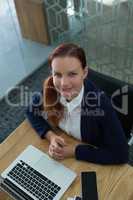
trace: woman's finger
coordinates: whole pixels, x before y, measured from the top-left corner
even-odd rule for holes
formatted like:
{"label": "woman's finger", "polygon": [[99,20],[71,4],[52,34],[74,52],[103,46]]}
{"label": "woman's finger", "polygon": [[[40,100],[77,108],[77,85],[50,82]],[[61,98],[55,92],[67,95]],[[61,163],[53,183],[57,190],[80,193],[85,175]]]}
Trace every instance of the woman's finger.
{"label": "woman's finger", "polygon": [[57,145],[60,147],[66,146],[66,144],[63,138],[59,137],[56,137],[55,142],[56,140]]}
{"label": "woman's finger", "polygon": [[63,159],[63,154],[61,152],[57,152],[51,145],[49,148],[49,152],[50,156],[56,159]]}
{"label": "woman's finger", "polygon": [[53,152],[53,158],[57,160],[62,160],[63,159],[63,155],[61,154],[59,154],[55,152]]}
{"label": "woman's finger", "polygon": [[58,146],[53,146],[51,147],[55,152],[60,153],[62,152],[63,148]]}

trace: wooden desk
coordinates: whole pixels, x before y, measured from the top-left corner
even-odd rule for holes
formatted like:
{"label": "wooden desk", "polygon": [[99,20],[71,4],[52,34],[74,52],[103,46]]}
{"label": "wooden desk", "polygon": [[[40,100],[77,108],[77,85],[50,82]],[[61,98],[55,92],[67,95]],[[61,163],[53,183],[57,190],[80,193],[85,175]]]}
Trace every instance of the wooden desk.
{"label": "wooden desk", "polygon": [[[96,171],[97,175],[97,184],[98,190],[99,200],[133,200],[133,169],[132,167],[128,165],[110,166],[105,166],[97,165],[90,163],[78,161],[72,158],[70,160],[70,158],[63,161],[61,162],[65,165],[75,171],[78,175],[76,179],[71,186],[64,195],[61,200],[65,200],[70,196],[79,195],[80,193],[80,172],[83,171]],[[27,146],[27,145],[31,144],[43,151],[46,152],[48,151],[48,143],[45,139],[43,140],[39,138],[39,137],[31,127],[27,121],[24,121],[2,144],[0,144],[0,174],[17,156],[17,155],[21,153]],[[67,142],[74,142],[74,139],[70,137],[64,135],[62,136],[66,138]],[[7,200],[11,199],[11,198],[3,196],[1,192],[0,199],[1,200]]]}

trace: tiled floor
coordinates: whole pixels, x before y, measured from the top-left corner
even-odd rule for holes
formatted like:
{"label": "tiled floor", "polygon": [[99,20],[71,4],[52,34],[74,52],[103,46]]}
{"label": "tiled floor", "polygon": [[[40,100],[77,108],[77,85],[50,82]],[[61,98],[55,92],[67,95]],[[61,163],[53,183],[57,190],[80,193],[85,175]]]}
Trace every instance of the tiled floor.
{"label": "tiled floor", "polygon": [[[20,105],[21,97],[22,93],[22,87],[26,89],[30,94],[30,92],[41,91],[43,82],[46,77],[48,76],[49,72],[47,63],[46,63],[35,72],[23,81],[18,85],[16,91],[15,89],[11,91],[8,95],[8,100],[7,102],[7,97],[4,97],[0,102],[0,143],[19,125],[25,118],[25,112],[26,104],[22,105]],[[15,105],[15,103],[20,104],[17,106],[15,106],[9,105],[8,101],[9,102]]]}

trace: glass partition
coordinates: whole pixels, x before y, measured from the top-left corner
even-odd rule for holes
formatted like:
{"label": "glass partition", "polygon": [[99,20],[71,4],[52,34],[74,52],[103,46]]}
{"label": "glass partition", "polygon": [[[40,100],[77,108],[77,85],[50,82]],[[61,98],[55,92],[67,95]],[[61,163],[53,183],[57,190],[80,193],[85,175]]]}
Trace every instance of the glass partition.
{"label": "glass partition", "polygon": [[58,1],[43,0],[45,1],[48,20],[49,31],[51,39],[52,44],[57,44],[65,41],[68,42],[74,42],[81,45],[85,49],[87,56],[89,66],[97,71],[101,72],[108,75],[133,84],[133,0],[66,0],[56,0]]}
{"label": "glass partition", "polygon": [[[18,11],[18,16],[15,7],[15,0],[4,0],[0,0],[0,99],[13,87],[21,81],[27,76],[37,69],[46,62],[48,55],[51,51],[54,48],[50,46],[46,46],[46,44],[37,42],[25,37],[23,37],[21,27],[19,23],[19,17],[18,17],[20,13]],[[17,2],[22,3],[23,3],[26,9],[27,6],[27,10],[24,12],[25,16],[23,15],[24,24],[27,28],[29,31],[29,27],[27,27],[26,14],[28,15],[29,9],[28,11],[29,6],[29,2],[37,3],[36,7],[34,5],[35,12],[36,14],[36,8],[38,9],[38,4],[37,2],[41,0],[25,0],[25,4],[24,4],[24,0],[16,0]],[[38,26],[38,22],[36,26],[36,24],[30,14],[29,19],[31,27]],[[35,30],[32,31],[35,32]]]}

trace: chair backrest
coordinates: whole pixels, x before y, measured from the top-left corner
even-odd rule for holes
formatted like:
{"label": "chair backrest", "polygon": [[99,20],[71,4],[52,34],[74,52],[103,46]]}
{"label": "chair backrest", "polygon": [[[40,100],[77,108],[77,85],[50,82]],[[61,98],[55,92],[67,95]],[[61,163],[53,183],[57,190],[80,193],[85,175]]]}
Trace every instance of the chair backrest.
{"label": "chair backrest", "polygon": [[[108,76],[90,69],[88,73],[88,78],[94,82],[97,86],[98,87],[106,93],[112,100],[114,109],[115,109],[119,119],[120,119],[122,126],[128,139],[130,137],[130,133],[133,125],[133,110],[132,106],[133,102],[133,85],[131,85],[119,80]],[[123,112],[118,110],[117,108],[121,108],[124,100],[124,98],[128,100],[127,101],[125,105],[122,106],[125,106],[125,111]],[[127,108],[127,114],[126,111],[126,106]],[[125,92],[124,90],[125,87]],[[128,95],[126,96],[123,95]]]}

